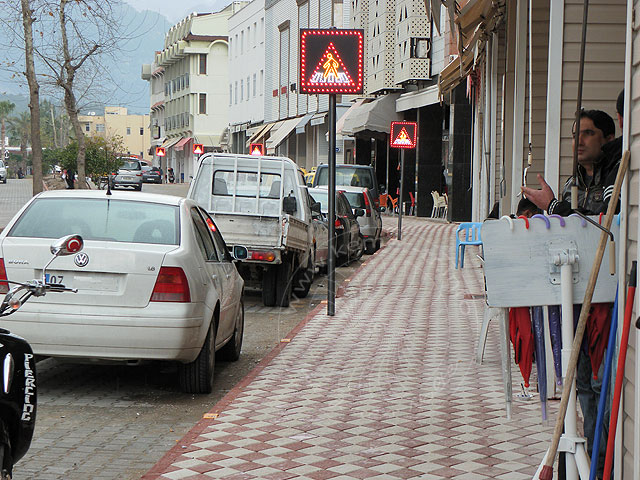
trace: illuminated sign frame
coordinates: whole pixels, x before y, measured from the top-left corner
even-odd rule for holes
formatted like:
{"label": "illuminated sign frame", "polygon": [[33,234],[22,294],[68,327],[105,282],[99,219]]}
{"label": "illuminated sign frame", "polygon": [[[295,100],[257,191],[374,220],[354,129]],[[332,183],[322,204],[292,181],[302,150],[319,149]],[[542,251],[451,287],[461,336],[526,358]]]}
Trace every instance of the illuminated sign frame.
{"label": "illuminated sign frame", "polygon": [[204,153],[204,149],[203,144],[199,144],[195,143],[193,145],[193,153],[199,155]]}
{"label": "illuminated sign frame", "polygon": [[[252,155],[258,155],[263,156],[265,155],[264,144],[260,143],[252,143],[250,144],[249,153]],[[257,154],[253,152],[257,149],[259,150],[259,154]]]}
{"label": "illuminated sign frame", "polygon": [[[363,94],[363,59],[364,31],[359,29],[300,29],[300,69],[299,92],[305,94]],[[312,80],[324,68],[323,79],[334,78],[333,82],[318,83]],[[338,75],[338,69],[342,75]]]}
{"label": "illuminated sign frame", "polygon": [[162,157],[166,156],[166,149],[163,147],[156,147],[155,152],[157,157]]}
{"label": "illuminated sign frame", "polygon": [[[391,148],[399,148],[412,149],[416,147],[417,141],[417,122],[398,121],[400,122],[391,122],[390,135],[389,140]],[[403,138],[403,143],[399,143],[399,139],[403,135],[403,131],[406,136],[406,144]]]}

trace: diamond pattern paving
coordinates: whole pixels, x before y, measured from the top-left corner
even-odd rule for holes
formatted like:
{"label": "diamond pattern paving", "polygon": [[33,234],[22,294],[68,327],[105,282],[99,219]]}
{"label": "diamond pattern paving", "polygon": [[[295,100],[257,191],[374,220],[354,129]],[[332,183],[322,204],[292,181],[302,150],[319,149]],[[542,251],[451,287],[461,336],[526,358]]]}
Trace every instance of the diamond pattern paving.
{"label": "diamond pattern paving", "polygon": [[[403,224],[403,241],[391,240],[386,247],[367,259],[337,300],[335,317],[326,316],[324,309],[309,317],[289,343],[212,409],[218,418],[202,419],[143,479],[286,479],[291,478],[340,479],[434,479],[531,478],[543,456],[551,435],[552,425],[542,427],[538,401],[514,402],[513,420],[506,420],[498,343],[499,325],[491,325],[483,366],[474,362],[476,344],[483,313],[483,300],[476,295],[483,291],[482,272],[474,250],[468,249],[465,269],[456,270],[453,265],[455,225],[407,218]],[[558,402],[550,403],[552,419]],[[514,368],[514,384],[520,381]]]}

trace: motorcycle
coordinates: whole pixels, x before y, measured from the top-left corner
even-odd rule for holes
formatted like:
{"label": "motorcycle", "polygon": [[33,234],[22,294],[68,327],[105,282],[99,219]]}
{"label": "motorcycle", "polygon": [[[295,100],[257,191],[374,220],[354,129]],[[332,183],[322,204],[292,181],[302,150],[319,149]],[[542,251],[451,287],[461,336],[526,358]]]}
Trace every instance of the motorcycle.
{"label": "motorcycle", "polygon": [[[10,480],[14,464],[26,454],[30,446],[35,426],[37,401],[36,372],[36,359],[30,346],[26,340],[16,335],[11,334],[8,330],[0,328],[0,480]],[[0,317],[9,315],[15,312],[32,296],[39,297],[51,292],[70,292],[77,293],[77,289],[66,288],[63,284],[53,284],[47,282],[46,270],[56,257],[72,255],[82,251],[84,241],[80,235],[68,235],[57,240],[51,245],[50,250],[53,256],[43,269],[41,278],[24,283],[4,279],[0,280],[0,286],[13,284],[0,305]]]}
{"label": "motorcycle", "polygon": [[168,174],[169,183],[174,183],[175,179],[175,177],[173,169],[169,169]]}

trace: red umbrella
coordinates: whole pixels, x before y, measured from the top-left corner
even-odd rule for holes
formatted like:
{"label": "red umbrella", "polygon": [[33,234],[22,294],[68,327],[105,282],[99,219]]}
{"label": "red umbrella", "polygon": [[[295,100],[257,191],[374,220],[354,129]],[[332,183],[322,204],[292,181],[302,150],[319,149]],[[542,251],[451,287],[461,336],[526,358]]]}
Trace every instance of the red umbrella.
{"label": "red umbrella", "polygon": [[511,308],[509,312],[509,323],[510,337],[514,348],[515,356],[515,361],[518,365],[524,380],[525,387],[529,387],[529,381],[533,360],[533,354],[535,349],[534,338],[532,333],[532,329],[530,311],[529,307],[518,307],[516,308]]}
{"label": "red umbrella", "polygon": [[594,379],[597,379],[597,375],[607,346],[611,321],[611,310],[612,304],[608,303],[592,304],[586,327],[587,330],[588,347],[591,365]]}

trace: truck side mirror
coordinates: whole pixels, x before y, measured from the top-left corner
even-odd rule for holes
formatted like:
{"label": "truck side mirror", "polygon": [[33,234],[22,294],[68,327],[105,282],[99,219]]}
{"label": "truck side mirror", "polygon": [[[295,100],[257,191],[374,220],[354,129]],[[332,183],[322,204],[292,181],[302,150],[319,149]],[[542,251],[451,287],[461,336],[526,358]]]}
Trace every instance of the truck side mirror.
{"label": "truck side mirror", "polygon": [[354,216],[357,217],[364,216],[365,214],[365,213],[364,209],[359,208],[355,208],[357,209],[354,209]]}
{"label": "truck side mirror", "polygon": [[297,205],[296,198],[290,194],[288,196],[283,199],[283,211],[287,214],[291,215],[295,213],[297,210]]}
{"label": "truck side mirror", "polygon": [[314,202],[311,206],[311,211],[317,213],[321,213],[321,203],[319,202]]}

